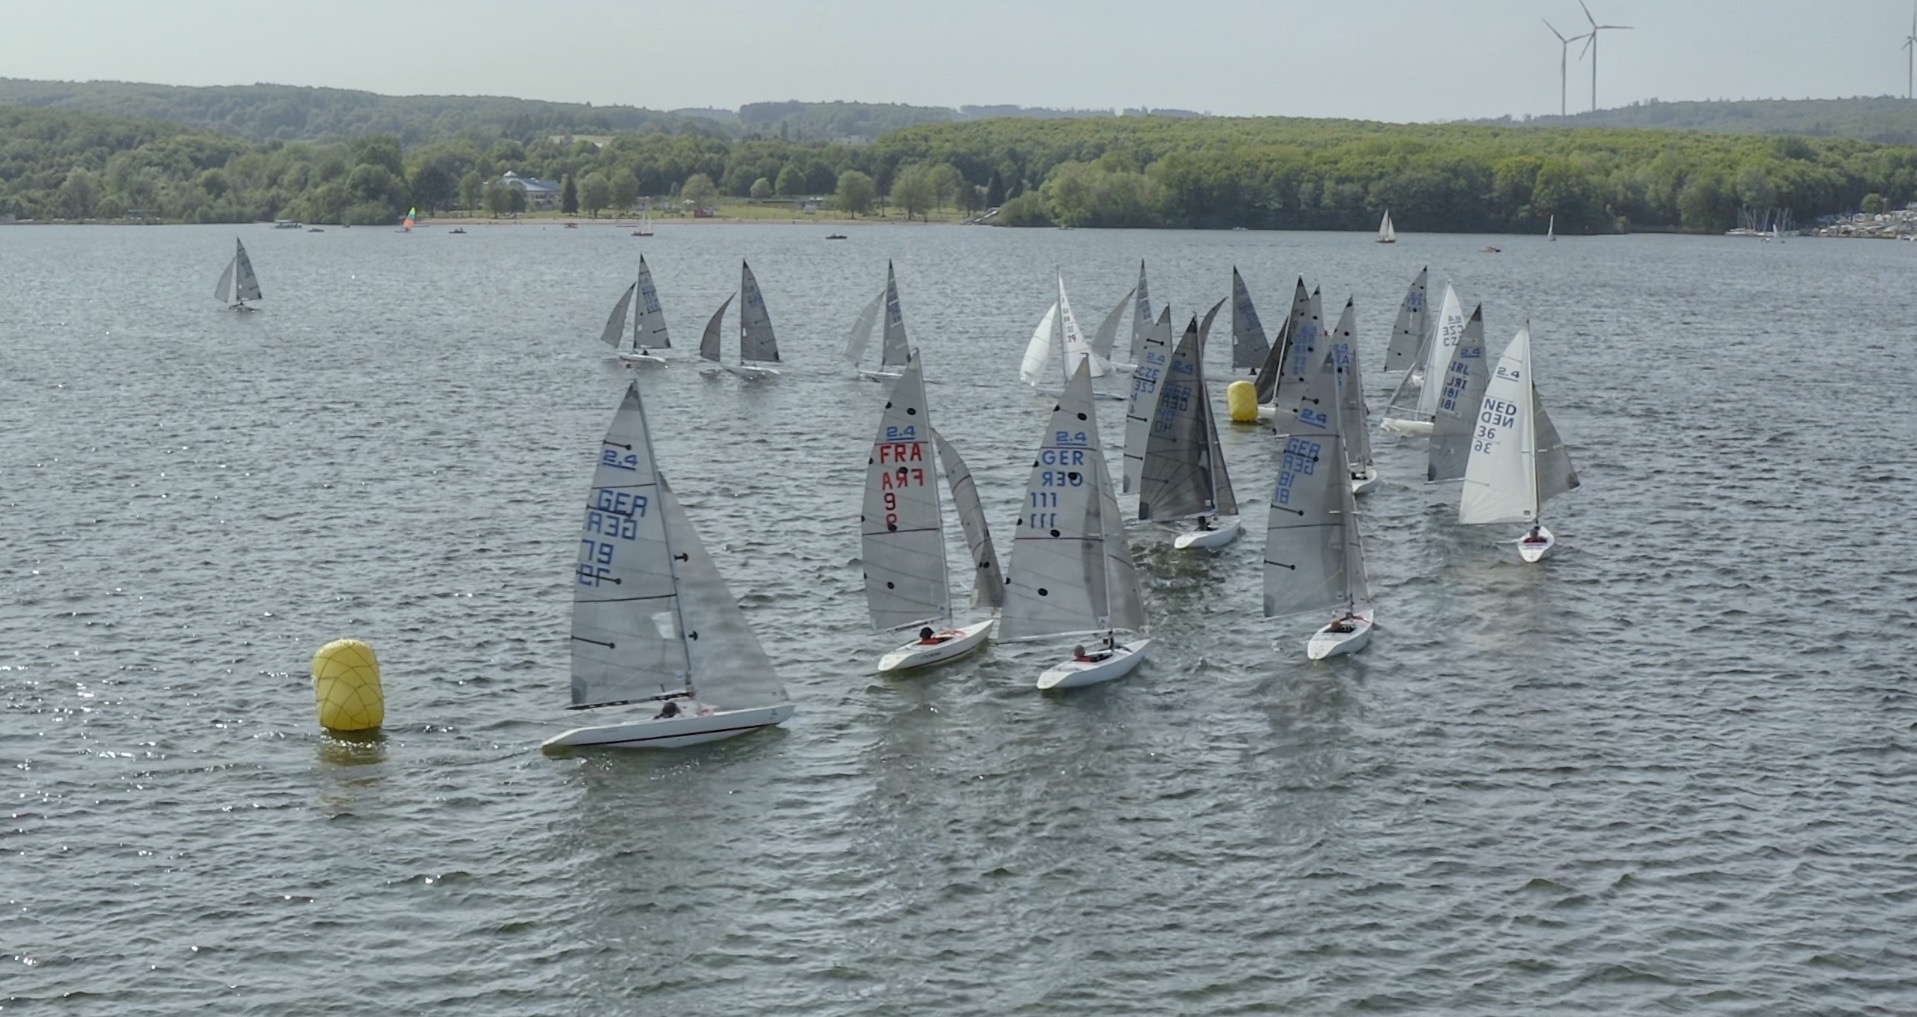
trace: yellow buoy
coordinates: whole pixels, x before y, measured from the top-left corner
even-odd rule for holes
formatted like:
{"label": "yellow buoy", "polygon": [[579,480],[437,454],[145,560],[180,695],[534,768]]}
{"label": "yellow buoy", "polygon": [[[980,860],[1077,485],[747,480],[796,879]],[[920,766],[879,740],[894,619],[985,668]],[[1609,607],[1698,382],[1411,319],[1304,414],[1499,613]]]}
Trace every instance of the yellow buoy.
{"label": "yellow buoy", "polygon": [[365,731],[379,728],[383,721],[384,708],[378,663],[372,647],[358,640],[344,639],[326,644],[317,651],[312,662],[319,724],[328,729],[338,731]]}
{"label": "yellow buoy", "polygon": [[1241,379],[1230,382],[1226,392],[1227,402],[1231,421],[1239,423],[1255,423],[1259,417],[1255,385],[1250,381]]}

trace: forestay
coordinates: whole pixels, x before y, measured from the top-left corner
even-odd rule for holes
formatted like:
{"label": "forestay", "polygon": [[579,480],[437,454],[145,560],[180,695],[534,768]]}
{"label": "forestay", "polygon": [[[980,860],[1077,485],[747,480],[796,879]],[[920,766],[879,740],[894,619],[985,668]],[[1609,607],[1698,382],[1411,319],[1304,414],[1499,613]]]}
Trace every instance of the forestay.
{"label": "forestay", "polygon": [[1427,297],[1428,267],[1422,268],[1413,281],[1402,301],[1387,350],[1384,370],[1389,371],[1410,370],[1415,364],[1427,333]]}
{"label": "forestay", "polygon": [[971,606],[998,608],[1004,604],[1005,584],[976,485],[967,466],[955,448],[935,430],[933,436],[943,471],[969,547],[971,568],[976,573]]}
{"label": "forestay", "polygon": [[604,438],[585,513],[575,579],[571,637],[572,707],[581,708],[657,698],[687,692],[692,686],[691,667],[682,630],[674,552],[661,500],[661,486],[637,386],[629,388]]}
{"label": "forestay", "polygon": [[720,362],[723,318],[734,296],[729,295],[713,314],[706,325],[702,335],[700,347],[700,358],[716,363]]}
{"label": "forestay", "polygon": [[1137,580],[1099,440],[1088,367],[1082,364],[1066,385],[1050,421],[1027,484],[1024,511],[1019,521],[999,629],[1000,640],[1022,640],[1069,633],[1143,629],[1144,615]]}
{"label": "forestay", "polygon": [[1238,269],[1234,266],[1232,273],[1232,324],[1233,328],[1232,369],[1255,370],[1262,365],[1270,352],[1270,342],[1266,339],[1255,307]]}
{"label": "forestay", "polygon": [[1235,514],[1237,509],[1216,432],[1203,371],[1203,344],[1196,321],[1190,324],[1174,350],[1158,393],[1156,411],[1151,422],[1139,490],[1138,519],[1163,522],[1203,514]]}
{"label": "forestay", "polygon": [[1308,376],[1298,402],[1278,425],[1284,450],[1270,502],[1264,564],[1264,616],[1280,617],[1344,606],[1348,609],[1367,599],[1353,493],[1344,465],[1335,359],[1328,350]]}
{"label": "forestay", "polygon": [[921,368],[917,357],[911,355],[887,402],[869,456],[861,524],[861,550],[868,606],[875,628],[881,631],[915,627],[951,617],[943,531],[932,440]]}
{"label": "forestay", "polygon": [[747,263],[742,262],[740,327],[741,331],[740,357],[742,361],[776,362],[780,359],[772,324],[759,286]]}
{"label": "forestay", "polygon": [[1169,363],[1171,325],[1167,306],[1141,348],[1142,352],[1132,375],[1132,390],[1127,411],[1122,479],[1123,489],[1128,493],[1137,489],[1140,480],[1152,414],[1156,405],[1158,387]]}
{"label": "forestay", "polygon": [[1480,304],[1468,320],[1442,379],[1442,388],[1433,421],[1433,429],[1428,452],[1427,481],[1436,482],[1462,479],[1470,454],[1472,439],[1490,375],[1486,360],[1482,308]]}

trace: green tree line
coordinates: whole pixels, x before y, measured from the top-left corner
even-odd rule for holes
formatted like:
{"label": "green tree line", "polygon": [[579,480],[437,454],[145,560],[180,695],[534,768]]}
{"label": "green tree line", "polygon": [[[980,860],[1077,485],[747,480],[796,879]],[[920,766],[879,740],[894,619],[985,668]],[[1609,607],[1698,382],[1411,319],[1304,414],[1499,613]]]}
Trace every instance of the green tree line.
{"label": "green tree line", "polygon": [[1137,117],[963,122],[906,128],[864,145],[654,132],[616,135],[602,142],[541,137],[530,143],[475,131],[408,146],[395,134],[327,142],[254,142],[147,120],[0,105],[0,211],[35,218],[117,218],[143,210],[166,221],[225,222],[288,218],[317,222],[389,223],[411,205],[430,214],[451,209],[513,211],[524,197],[498,182],[504,172],[567,182],[571,201],[591,214],[659,199],[838,197],[851,214],[1001,207],[993,221],[1011,225],[1315,229],[1369,229],[1387,207],[1403,230],[1536,232],[1553,215],[1561,233],[1641,227],[1718,231],[1734,225],[1739,206],[1793,208],[1800,218],[1857,207],[1872,193],[1896,208],[1917,196],[1917,149],[1844,140],[1631,130],[1387,124],[1333,120]]}

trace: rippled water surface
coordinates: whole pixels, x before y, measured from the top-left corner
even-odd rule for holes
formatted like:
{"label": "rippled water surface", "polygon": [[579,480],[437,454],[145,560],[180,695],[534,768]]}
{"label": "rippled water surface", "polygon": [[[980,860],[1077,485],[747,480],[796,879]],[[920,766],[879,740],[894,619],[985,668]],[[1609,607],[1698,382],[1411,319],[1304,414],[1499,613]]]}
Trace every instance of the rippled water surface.
{"label": "rippled water surface", "polygon": [[[829,244],[823,226],[663,226],[648,240],[611,226],[294,232],[242,227],[268,299],[258,315],[225,313],[211,297],[233,228],[17,228],[0,231],[0,757],[10,774],[0,838],[0,1009],[39,1014],[539,1014],[1910,1013],[1917,1010],[1913,605],[1912,244],[1662,237],[1497,238],[1412,235],[1124,232],[865,227]],[[837,354],[845,331],[895,260],[908,326],[925,353],[933,418],[969,458],[1004,547],[1049,404],[1016,383],[1015,364],[1060,267],[1088,329],[1131,283],[1140,256],[1180,322],[1225,294],[1235,264],[1273,325],[1298,274],[1356,305],[1372,383],[1403,287],[1423,264],[1484,308],[1493,352],[1529,317],[1541,389],[1585,482],[1547,512],[1568,552],[1541,567],[1517,565],[1505,527],[1458,527],[1453,493],[1424,489],[1420,443],[1379,439],[1385,483],[1362,503],[1381,632],[1361,656],[1306,664],[1308,625],[1259,617],[1261,535],[1206,558],[1175,556],[1159,533],[1134,533],[1157,638],[1151,659],[1126,681],[1056,697],[1030,689],[1050,649],[1007,647],[918,679],[879,680],[856,561],[859,485],[883,390],[849,377]],[[773,381],[704,380],[684,363],[642,378],[662,462],[780,666],[799,714],[782,729],[680,754],[541,757],[536,744],[566,726],[570,572],[592,457],[626,380],[595,336],[643,249],[684,348],[751,259],[790,367]],[[317,733],[308,663],[320,644],[349,635],[374,644],[384,664],[388,727],[377,745],[337,743]],[[1260,535],[1277,448],[1255,429],[1223,436],[1250,530]],[[1121,443],[1119,403],[1099,403],[1108,448]]]}

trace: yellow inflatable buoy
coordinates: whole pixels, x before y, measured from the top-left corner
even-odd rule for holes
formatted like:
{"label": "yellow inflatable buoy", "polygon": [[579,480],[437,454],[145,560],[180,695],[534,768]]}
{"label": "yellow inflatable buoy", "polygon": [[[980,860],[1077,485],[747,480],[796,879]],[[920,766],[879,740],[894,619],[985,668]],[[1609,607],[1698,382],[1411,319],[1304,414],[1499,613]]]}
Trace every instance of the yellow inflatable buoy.
{"label": "yellow inflatable buoy", "polygon": [[337,731],[365,731],[379,728],[383,721],[384,708],[378,663],[372,647],[358,640],[344,639],[326,644],[316,652],[312,664],[317,702],[318,721],[325,728]]}
{"label": "yellow inflatable buoy", "polygon": [[1227,387],[1226,396],[1231,421],[1238,423],[1255,423],[1258,418],[1258,409],[1255,385],[1251,381],[1240,379],[1231,382]]}

